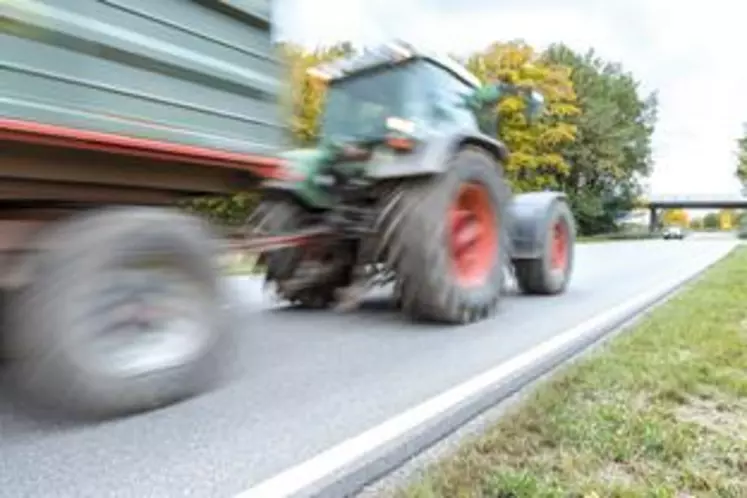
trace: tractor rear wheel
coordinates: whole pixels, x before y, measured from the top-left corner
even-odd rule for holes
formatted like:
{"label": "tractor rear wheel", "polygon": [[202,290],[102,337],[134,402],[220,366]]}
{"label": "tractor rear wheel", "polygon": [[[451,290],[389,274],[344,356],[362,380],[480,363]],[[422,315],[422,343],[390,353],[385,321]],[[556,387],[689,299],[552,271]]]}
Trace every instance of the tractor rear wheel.
{"label": "tractor rear wheel", "polygon": [[517,283],[522,292],[529,294],[549,295],[562,293],[567,286],[574,265],[575,227],[571,211],[566,202],[556,201],[551,206],[545,216],[537,221],[542,225],[538,227],[541,239],[540,258],[524,260],[517,260],[513,261]]}
{"label": "tractor rear wheel", "polygon": [[[304,308],[321,309],[329,307],[336,299],[336,289],[349,284],[348,271],[343,275],[335,275],[335,278],[296,290],[291,288],[287,284],[297,275],[297,271],[305,258],[303,249],[295,247],[270,251],[261,255],[259,262],[266,266],[265,282],[276,284],[276,292],[278,296],[292,304],[299,305]],[[258,206],[257,211],[259,219],[255,229],[265,233],[274,234],[291,233],[304,227],[305,214],[302,206],[288,199],[274,199],[264,201]]]}
{"label": "tractor rear wheel", "polygon": [[388,266],[396,272],[402,310],[414,318],[461,324],[483,319],[494,312],[502,294],[504,282],[503,266],[506,259],[506,226],[504,215],[510,192],[503,178],[500,165],[482,149],[468,148],[456,153],[444,174],[419,183],[402,186],[391,197],[380,226],[380,246]]}

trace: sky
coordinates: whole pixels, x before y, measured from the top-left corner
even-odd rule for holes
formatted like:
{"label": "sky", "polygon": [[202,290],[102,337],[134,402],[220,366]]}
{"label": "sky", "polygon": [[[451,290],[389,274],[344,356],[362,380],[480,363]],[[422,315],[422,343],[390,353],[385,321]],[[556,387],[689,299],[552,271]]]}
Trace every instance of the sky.
{"label": "sky", "polygon": [[289,40],[309,46],[324,45],[346,40],[362,43],[371,43],[396,37],[424,45],[430,49],[461,53],[481,48],[494,41],[523,39],[540,49],[554,42],[563,42],[580,51],[593,47],[605,59],[620,62],[641,81],[643,92],[658,90],[659,118],[654,138],[654,170],[648,181],[650,194],[737,194],[740,189],[735,177],[735,142],[747,120],[747,64],[742,62],[747,40],[747,3],[743,0],[517,0],[273,0],[278,39]]}

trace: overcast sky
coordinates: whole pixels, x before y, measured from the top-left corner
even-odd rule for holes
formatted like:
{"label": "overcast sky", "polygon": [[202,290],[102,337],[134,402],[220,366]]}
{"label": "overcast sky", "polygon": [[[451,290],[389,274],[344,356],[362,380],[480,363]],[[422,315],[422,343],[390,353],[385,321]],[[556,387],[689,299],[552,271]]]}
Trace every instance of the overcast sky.
{"label": "overcast sky", "polygon": [[495,40],[524,39],[540,48],[558,40],[582,50],[592,46],[605,58],[620,61],[638,77],[647,89],[659,89],[660,115],[655,140],[655,169],[650,182],[652,193],[737,193],[739,188],[734,176],[734,143],[747,116],[747,66],[744,55],[747,50],[747,2],[742,0],[483,0],[275,0],[278,37],[313,46],[344,40],[367,42],[398,36],[438,50],[461,52],[479,48]]}

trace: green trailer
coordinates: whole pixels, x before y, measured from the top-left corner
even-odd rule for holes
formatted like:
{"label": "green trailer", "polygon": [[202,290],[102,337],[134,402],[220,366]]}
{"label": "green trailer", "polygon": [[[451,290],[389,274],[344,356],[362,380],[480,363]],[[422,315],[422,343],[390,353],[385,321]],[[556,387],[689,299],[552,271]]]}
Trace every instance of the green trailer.
{"label": "green trailer", "polygon": [[217,380],[229,339],[216,259],[219,243],[209,226],[172,208],[176,201],[194,196],[225,194],[251,187],[259,177],[281,175],[279,152],[287,146],[288,131],[283,125],[278,98],[283,89],[282,67],[273,49],[269,0],[3,0],[0,4],[0,266],[4,305],[3,354],[14,385],[36,402],[77,415],[108,416],[160,406],[198,393]]}

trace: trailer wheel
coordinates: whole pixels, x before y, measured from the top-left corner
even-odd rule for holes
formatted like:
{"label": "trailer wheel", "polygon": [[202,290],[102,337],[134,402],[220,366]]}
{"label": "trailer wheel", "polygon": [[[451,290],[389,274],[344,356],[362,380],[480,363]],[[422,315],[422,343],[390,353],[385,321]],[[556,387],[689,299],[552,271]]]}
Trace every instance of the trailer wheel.
{"label": "trailer wheel", "polygon": [[380,232],[380,246],[388,265],[397,273],[402,310],[412,317],[458,324],[480,320],[493,313],[501,297],[504,283],[503,265],[506,260],[506,226],[504,215],[510,192],[503,178],[501,169],[494,159],[480,149],[467,148],[457,154],[444,174],[417,184],[404,185],[391,196],[390,204],[384,209]]}
{"label": "trailer wheel", "polygon": [[160,407],[194,395],[209,387],[224,362],[228,337],[219,282],[217,250],[209,233],[196,218],[160,209],[136,208],[132,209],[109,209],[61,222],[41,235],[44,250],[28,261],[34,278],[19,292],[13,307],[11,338],[14,362],[11,367],[20,387],[34,402],[77,416],[100,418],[120,415]]}
{"label": "trailer wheel", "polygon": [[546,214],[537,220],[538,228],[541,238],[540,257],[535,259],[517,260],[513,261],[517,283],[522,292],[529,294],[549,295],[562,293],[566,289],[573,268],[575,249],[575,226],[572,214],[566,202],[562,201],[557,201],[552,203],[550,208]]}

